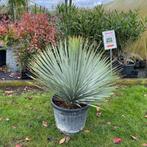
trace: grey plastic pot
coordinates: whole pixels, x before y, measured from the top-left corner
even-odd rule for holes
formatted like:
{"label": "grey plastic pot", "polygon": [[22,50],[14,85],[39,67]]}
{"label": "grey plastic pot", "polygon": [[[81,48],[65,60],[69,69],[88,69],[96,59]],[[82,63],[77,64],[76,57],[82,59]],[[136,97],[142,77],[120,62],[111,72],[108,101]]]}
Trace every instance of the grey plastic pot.
{"label": "grey plastic pot", "polygon": [[65,134],[72,134],[76,133],[80,131],[84,128],[87,116],[87,111],[89,106],[87,105],[86,105],[83,107],[76,109],[68,109],[62,108],[56,105],[53,100],[55,98],[53,97],[51,102],[53,107],[55,119],[56,125],[59,130]]}

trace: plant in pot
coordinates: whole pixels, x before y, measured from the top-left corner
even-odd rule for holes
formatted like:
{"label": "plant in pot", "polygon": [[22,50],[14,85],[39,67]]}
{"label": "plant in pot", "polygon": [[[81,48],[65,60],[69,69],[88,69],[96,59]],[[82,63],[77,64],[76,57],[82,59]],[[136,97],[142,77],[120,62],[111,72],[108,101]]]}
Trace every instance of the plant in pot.
{"label": "plant in pot", "polygon": [[138,76],[138,72],[136,69],[135,71],[136,59],[139,58],[137,54],[130,53],[128,52],[124,52],[126,53],[122,53],[121,56],[118,57],[118,62],[119,60],[120,65],[122,65],[121,74],[124,76],[122,77],[129,78],[136,78]]}
{"label": "plant in pot", "polygon": [[29,78],[30,70],[27,66],[30,61],[31,57],[35,54],[41,50],[45,49],[46,45],[51,44],[49,43],[54,44],[56,40],[56,29],[54,24],[54,20],[52,18],[45,14],[34,14],[24,13],[21,19],[17,21],[10,25],[11,29],[13,32],[13,39],[15,40],[13,44],[18,63],[19,63],[22,76],[22,80],[23,79]]}
{"label": "plant in pot", "polygon": [[97,49],[94,44],[88,44],[90,43],[79,37],[75,37],[71,38],[69,36],[68,40],[61,41],[55,46],[48,46],[47,49],[34,56],[30,65],[31,70],[33,75],[36,82],[40,84],[49,90],[53,91],[55,95],[52,97],[51,101],[54,111],[55,119],[57,128],[61,131],[66,134],[71,134],[76,133],[83,129],[85,124],[87,114],[87,110],[89,106],[93,106],[95,102],[99,101],[106,97],[110,96],[115,88],[114,84],[117,78],[114,70],[111,70],[110,62],[99,53],[97,53]]}

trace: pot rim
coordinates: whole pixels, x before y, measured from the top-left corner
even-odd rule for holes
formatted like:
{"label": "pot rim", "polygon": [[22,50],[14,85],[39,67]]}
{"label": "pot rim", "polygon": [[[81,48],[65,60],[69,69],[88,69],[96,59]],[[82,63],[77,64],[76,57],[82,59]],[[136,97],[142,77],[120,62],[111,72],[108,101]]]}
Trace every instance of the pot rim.
{"label": "pot rim", "polygon": [[53,107],[59,110],[69,112],[76,112],[88,109],[89,107],[89,105],[85,104],[85,106],[80,108],[74,109],[68,109],[61,107],[60,107],[53,102],[54,96],[53,96],[51,100],[51,103]]}

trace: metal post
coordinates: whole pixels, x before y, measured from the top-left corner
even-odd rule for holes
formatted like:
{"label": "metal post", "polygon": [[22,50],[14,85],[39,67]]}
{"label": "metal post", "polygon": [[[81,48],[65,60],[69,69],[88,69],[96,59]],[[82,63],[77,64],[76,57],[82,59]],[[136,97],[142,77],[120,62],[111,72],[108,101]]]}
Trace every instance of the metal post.
{"label": "metal post", "polygon": [[110,56],[111,68],[111,75],[112,73],[113,67],[112,63],[113,65],[113,53],[111,48],[110,50]]}

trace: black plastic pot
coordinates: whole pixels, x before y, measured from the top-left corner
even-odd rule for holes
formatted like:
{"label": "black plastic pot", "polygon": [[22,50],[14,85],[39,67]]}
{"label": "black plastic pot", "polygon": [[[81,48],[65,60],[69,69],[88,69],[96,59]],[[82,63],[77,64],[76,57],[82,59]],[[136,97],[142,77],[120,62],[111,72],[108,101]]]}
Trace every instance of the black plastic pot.
{"label": "black plastic pot", "polygon": [[142,69],[146,67],[146,61],[144,60],[137,60],[135,64],[135,69]]}
{"label": "black plastic pot", "polygon": [[31,72],[30,71],[26,69],[27,70],[23,70],[21,73],[21,79],[24,80],[31,80],[33,79],[29,76],[31,76]]}
{"label": "black plastic pot", "polygon": [[52,99],[51,103],[53,107],[55,119],[56,125],[58,129],[62,132],[66,134],[72,134],[76,133],[80,131],[84,128],[87,116],[87,111],[89,106],[87,105],[86,105],[83,107],[75,109],[68,109],[57,106],[54,101],[56,97],[54,96]]}
{"label": "black plastic pot", "polygon": [[138,76],[138,71],[134,69],[136,68],[133,68],[136,66],[133,64],[127,64],[129,65],[124,65],[122,69],[121,74],[122,74],[124,78],[137,78]]}

